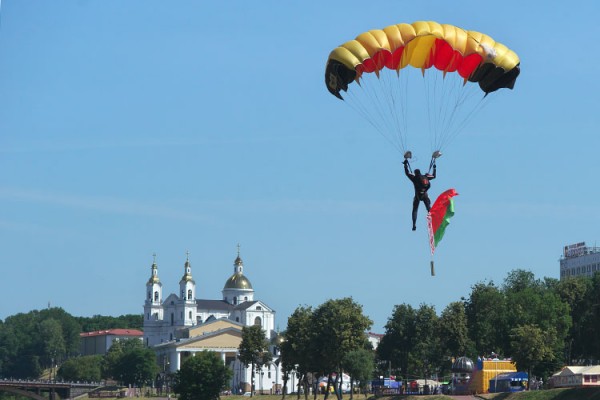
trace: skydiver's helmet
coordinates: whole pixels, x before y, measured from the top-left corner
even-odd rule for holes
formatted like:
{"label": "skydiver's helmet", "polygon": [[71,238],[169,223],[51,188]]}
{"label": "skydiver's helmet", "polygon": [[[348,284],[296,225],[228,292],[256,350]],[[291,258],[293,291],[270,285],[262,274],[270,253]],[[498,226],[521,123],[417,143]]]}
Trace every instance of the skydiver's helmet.
{"label": "skydiver's helmet", "polygon": [[414,172],[416,176],[422,175],[421,174],[420,169],[415,169]]}

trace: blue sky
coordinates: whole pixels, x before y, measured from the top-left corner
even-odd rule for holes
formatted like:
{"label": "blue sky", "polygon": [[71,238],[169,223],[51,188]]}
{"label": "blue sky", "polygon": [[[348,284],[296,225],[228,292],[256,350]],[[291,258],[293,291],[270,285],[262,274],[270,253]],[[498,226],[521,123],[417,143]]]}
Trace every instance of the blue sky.
{"label": "blue sky", "polygon": [[[0,261],[2,296],[0,318],[52,305],[81,316],[141,313],[154,252],[165,293],[177,292],[188,250],[200,298],[220,298],[240,244],[246,272],[259,298],[277,311],[277,324],[284,330],[288,317],[298,305],[318,306],[328,299],[352,296],[374,321],[373,331],[381,332],[395,304],[433,304],[439,313],[451,302],[467,296],[473,283],[490,280],[500,283],[513,268],[529,269],[538,277],[558,277],[562,245],[584,241],[593,246],[599,238],[598,125],[600,119],[598,71],[599,3],[592,0],[573,3],[446,1],[313,2],[299,1],[55,1],[3,0],[0,13]],[[457,137],[438,162],[438,177],[429,193],[433,198],[449,187],[457,188],[456,214],[435,254],[437,276],[431,277],[423,208],[416,233],[410,230],[412,187],[402,173],[401,156],[349,107],[326,92],[323,75],[330,50],[364,31],[416,20],[432,20],[486,33],[519,53],[522,72],[513,91],[500,91]]]}

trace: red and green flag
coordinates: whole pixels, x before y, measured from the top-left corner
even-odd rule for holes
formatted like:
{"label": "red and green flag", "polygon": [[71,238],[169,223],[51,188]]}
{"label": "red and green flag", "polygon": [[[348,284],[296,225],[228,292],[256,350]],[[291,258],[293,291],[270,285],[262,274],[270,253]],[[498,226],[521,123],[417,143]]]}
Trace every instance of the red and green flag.
{"label": "red and green flag", "polygon": [[450,221],[450,219],[454,214],[454,204],[453,197],[459,194],[453,189],[449,189],[438,196],[430,210],[430,211],[427,217],[431,254],[433,255],[436,247],[441,240]]}

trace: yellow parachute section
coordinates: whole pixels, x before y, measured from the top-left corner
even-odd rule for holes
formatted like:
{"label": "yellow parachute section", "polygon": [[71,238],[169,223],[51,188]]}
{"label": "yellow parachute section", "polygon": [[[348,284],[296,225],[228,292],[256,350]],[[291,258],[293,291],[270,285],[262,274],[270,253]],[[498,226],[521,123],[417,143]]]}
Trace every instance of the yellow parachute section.
{"label": "yellow parachute section", "polygon": [[520,72],[520,60],[516,53],[487,35],[476,31],[468,31],[456,26],[429,21],[418,21],[411,24],[403,23],[365,32],[336,48],[330,53],[326,68],[325,80],[329,91],[341,99],[340,91],[346,91],[352,81],[359,80],[363,73],[378,73],[384,68],[398,71],[408,66],[424,70],[433,67],[445,73],[457,73],[466,81],[477,82],[484,93],[489,93],[502,88],[512,89]]}

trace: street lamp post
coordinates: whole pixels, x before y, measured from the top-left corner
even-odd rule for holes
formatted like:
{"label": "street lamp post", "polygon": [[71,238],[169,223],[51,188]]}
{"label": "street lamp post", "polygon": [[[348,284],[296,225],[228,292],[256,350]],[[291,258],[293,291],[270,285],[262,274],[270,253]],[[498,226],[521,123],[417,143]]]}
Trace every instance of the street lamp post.
{"label": "street lamp post", "polygon": [[[168,359],[168,355],[166,354],[164,355],[163,356],[163,375],[162,384],[165,388],[167,395],[169,394],[169,371],[170,363]],[[163,390],[161,386],[161,391]]]}

